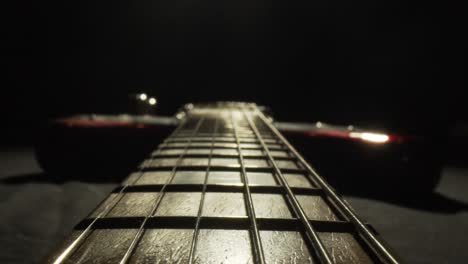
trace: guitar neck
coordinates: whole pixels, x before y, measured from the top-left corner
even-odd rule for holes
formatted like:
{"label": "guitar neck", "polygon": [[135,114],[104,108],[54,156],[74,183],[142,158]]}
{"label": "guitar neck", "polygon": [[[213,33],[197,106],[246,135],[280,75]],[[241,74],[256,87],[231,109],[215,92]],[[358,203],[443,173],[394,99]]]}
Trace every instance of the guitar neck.
{"label": "guitar neck", "polygon": [[188,107],[184,113],[178,114],[182,121],[178,128],[117,188],[85,219],[78,224],[69,238],[49,259],[50,263],[391,263],[399,263],[369,226],[361,220],[350,207],[313,169],[285,138],[277,130],[255,104],[239,103],[218,103]]}

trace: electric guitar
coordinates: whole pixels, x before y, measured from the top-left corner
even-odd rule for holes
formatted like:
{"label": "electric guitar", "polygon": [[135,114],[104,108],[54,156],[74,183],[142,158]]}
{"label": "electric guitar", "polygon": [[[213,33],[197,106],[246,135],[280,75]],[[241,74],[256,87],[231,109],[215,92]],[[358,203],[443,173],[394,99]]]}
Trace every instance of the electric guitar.
{"label": "electric guitar", "polygon": [[141,162],[140,166],[87,217],[78,224],[68,239],[47,259],[49,263],[274,263],[401,263],[378,236],[372,227],[359,218],[347,202],[322,178],[284,137],[261,110],[253,103],[223,102],[210,104],[190,105],[181,113],[179,125],[150,155]]}

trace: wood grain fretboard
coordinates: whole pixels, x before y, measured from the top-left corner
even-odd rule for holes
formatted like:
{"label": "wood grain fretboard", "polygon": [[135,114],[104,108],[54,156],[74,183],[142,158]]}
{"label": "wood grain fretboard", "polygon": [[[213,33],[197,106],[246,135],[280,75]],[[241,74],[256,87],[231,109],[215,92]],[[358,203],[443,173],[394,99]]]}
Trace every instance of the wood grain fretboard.
{"label": "wood grain fretboard", "polygon": [[116,189],[88,217],[78,224],[70,237],[58,251],[50,257],[49,263],[399,263],[367,224],[363,223],[345,201],[321,178],[276,129],[255,104],[239,103],[218,103],[188,107],[178,128]]}

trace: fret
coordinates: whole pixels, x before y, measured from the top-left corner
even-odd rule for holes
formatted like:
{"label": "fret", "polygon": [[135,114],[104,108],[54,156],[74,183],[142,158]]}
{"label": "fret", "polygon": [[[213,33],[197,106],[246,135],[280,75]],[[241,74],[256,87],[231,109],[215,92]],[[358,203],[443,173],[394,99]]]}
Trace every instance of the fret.
{"label": "fret", "polygon": [[[231,157],[218,157],[213,155],[212,157],[202,156],[191,156],[183,157],[178,166],[182,167],[207,167],[210,160],[212,167],[231,168],[240,168],[241,164],[239,163],[238,159]],[[179,162],[179,158],[171,157],[163,158],[156,158],[149,160],[144,161],[141,166],[148,169],[158,168],[173,167]],[[271,169],[268,159],[264,158],[250,157],[245,157],[244,162],[244,166],[247,168],[254,168],[266,170]],[[286,160],[276,159],[276,165],[280,168],[284,169],[297,170],[301,169],[301,166],[297,164],[294,160]]]}
{"label": "fret", "polygon": [[[207,191],[218,192],[242,192],[244,187],[243,183],[237,183],[233,184],[206,184]],[[191,184],[170,184],[165,187],[165,192],[194,192],[202,190],[204,188],[203,185]],[[249,188],[252,193],[260,193],[283,194],[285,193],[285,190],[280,186],[257,185],[249,183]],[[140,192],[159,192],[165,185],[134,185],[126,187],[123,193]],[[300,187],[291,187],[291,190],[297,195],[307,194],[318,195],[322,195],[323,193],[321,189],[314,188]],[[118,187],[114,190],[120,195],[121,189],[123,187]],[[113,196],[114,192],[110,195]],[[89,215],[93,216],[94,214]]]}
{"label": "fret", "polygon": [[[163,229],[178,228],[182,229],[193,228],[197,220],[198,216],[150,216],[144,225],[147,230],[154,229]],[[200,217],[200,229],[245,229],[249,227],[249,218],[246,216],[221,217],[203,216]],[[280,231],[302,231],[298,218],[268,218],[256,217],[261,230]],[[111,218],[101,218],[96,221],[94,228],[99,229],[134,229],[139,227],[143,221],[145,217],[113,217]],[[333,221],[309,220],[310,224],[320,233],[329,233],[333,232],[342,233],[350,233],[353,227],[349,222],[341,220]],[[93,219],[88,218],[83,220],[76,226],[76,230],[81,230],[87,227]]]}
{"label": "fret", "polygon": [[182,122],[170,136],[118,187],[88,217],[78,224],[65,246],[58,254],[51,256],[51,263],[222,263],[399,263],[370,229],[317,173],[309,165],[254,104],[236,103],[210,105],[200,105],[188,110]]}
{"label": "fret", "polygon": [[[160,146],[162,150],[166,150],[185,149],[186,145],[186,143],[165,143]],[[213,147],[213,148],[218,149],[236,149],[238,148],[237,144],[233,143],[216,143]],[[262,150],[262,147],[258,144],[242,143],[240,144],[244,150]],[[195,143],[190,146],[189,149],[206,149],[212,146],[208,143]],[[285,150],[283,146],[279,144],[268,144],[269,148],[272,150],[279,151],[283,151]]]}
{"label": "fret", "polygon": [[[202,148],[196,148],[194,149],[188,149],[185,156],[187,158],[206,158],[210,157],[217,158],[238,158],[239,152],[235,149],[221,149],[213,148],[212,153],[210,149]],[[152,158],[157,160],[174,158],[178,156],[182,151],[178,149],[163,149],[151,155]],[[241,153],[247,160],[254,159],[267,159],[267,155],[261,151],[263,150],[247,149],[242,149]],[[271,154],[279,160],[294,161],[294,157],[293,157],[287,152],[283,150],[274,150]]]}

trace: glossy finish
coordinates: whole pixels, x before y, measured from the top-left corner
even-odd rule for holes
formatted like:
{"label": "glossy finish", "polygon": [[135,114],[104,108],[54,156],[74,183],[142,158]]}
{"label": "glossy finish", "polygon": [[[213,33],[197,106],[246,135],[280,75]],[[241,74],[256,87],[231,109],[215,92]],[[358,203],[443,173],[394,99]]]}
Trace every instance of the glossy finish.
{"label": "glossy finish", "polygon": [[260,218],[293,218],[292,214],[289,209],[284,198],[282,194],[261,194],[253,193],[252,197],[255,210],[256,216]]}
{"label": "glossy finish", "polygon": [[306,188],[313,187],[309,180],[302,174],[286,173],[284,175],[286,179],[286,180],[291,187],[301,187]]}
{"label": "glossy finish", "polygon": [[249,185],[260,185],[264,186],[273,185],[278,185],[273,176],[272,173],[266,173],[248,172],[247,174]]}
{"label": "glossy finish", "polygon": [[324,201],[320,196],[296,195],[297,199],[307,215],[308,219],[313,220],[317,220],[334,221],[338,220],[337,218],[331,209]]}
{"label": "glossy finish", "polygon": [[213,171],[209,173],[208,184],[241,184],[241,180],[240,173],[235,171],[231,172],[219,171]]}
{"label": "glossy finish", "polygon": [[306,264],[315,263],[310,253],[309,249],[304,240],[300,232],[294,231],[261,231],[260,233],[265,252],[265,256],[268,263],[285,263]]}
{"label": "glossy finish", "polygon": [[156,200],[160,194],[157,193],[141,192],[139,193],[126,193],[116,204],[113,208],[108,214],[107,217],[138,217],[136,216],[144,217],[151,213],[151,211],[155,204]]}
{"label": "glossy finish", "polygon": [[172,172],[170,171],[160,171],[158,172],[146,172],[136,181],[135,185],[139,185],[158,184],[164,184],[168,181],[171,176]]}
{"label": "glossy finish", "polygon": [[150,229],[145,232],[139,245],[134,253],[129,263],[186,263],[188,260],[190,248],[189,246],[193,235],[193,230],[189,229]]}
{"label": "glossy finish", "polygon": [[175,176],[172,182],[170,183],[175,184],[203,184],[204,180],[205,180],[206,172],[202,171],[178,171],[180,172],[176,172]]}
{"label": "glossy finish", "polygon": [[367,264],[374,263],[365,252],[356,240],[351,234],[345,233],[320,233],[319,235],[325,245],[333,260],[337,264]]}
{"label": "glossy finish", "polygon": [[197,249],[195,253],[195,263],[204,264],[233,263],[253,263],[253,259],[248,231],[244,230],[208,230],[202,229],[199,236]]}
{"label": "glossy finish", "polygon": [[162,200],[160,205],[156,211],[156,216],[197,216],[198,208],[201,197],[201,193],[185,192],[170,192],[165,194]]}
{"label": "glossy finish", "polygon": [[243,195],[242,193],[210,193],[205,194],[205,202],[203,208],[203,216],[223,217],[224,216],[246,216],[246,212]]}
{"label": "glossy finish", "polygon": [[118,263],[122,259],[134,236],[136,235],[137,231],[133,229],[99,229],[93,231],[87,238],[85,242],[76,251],[70,258],[65,261],[65,263],[74,264],[79,264],[83,263],[90,264]]}

